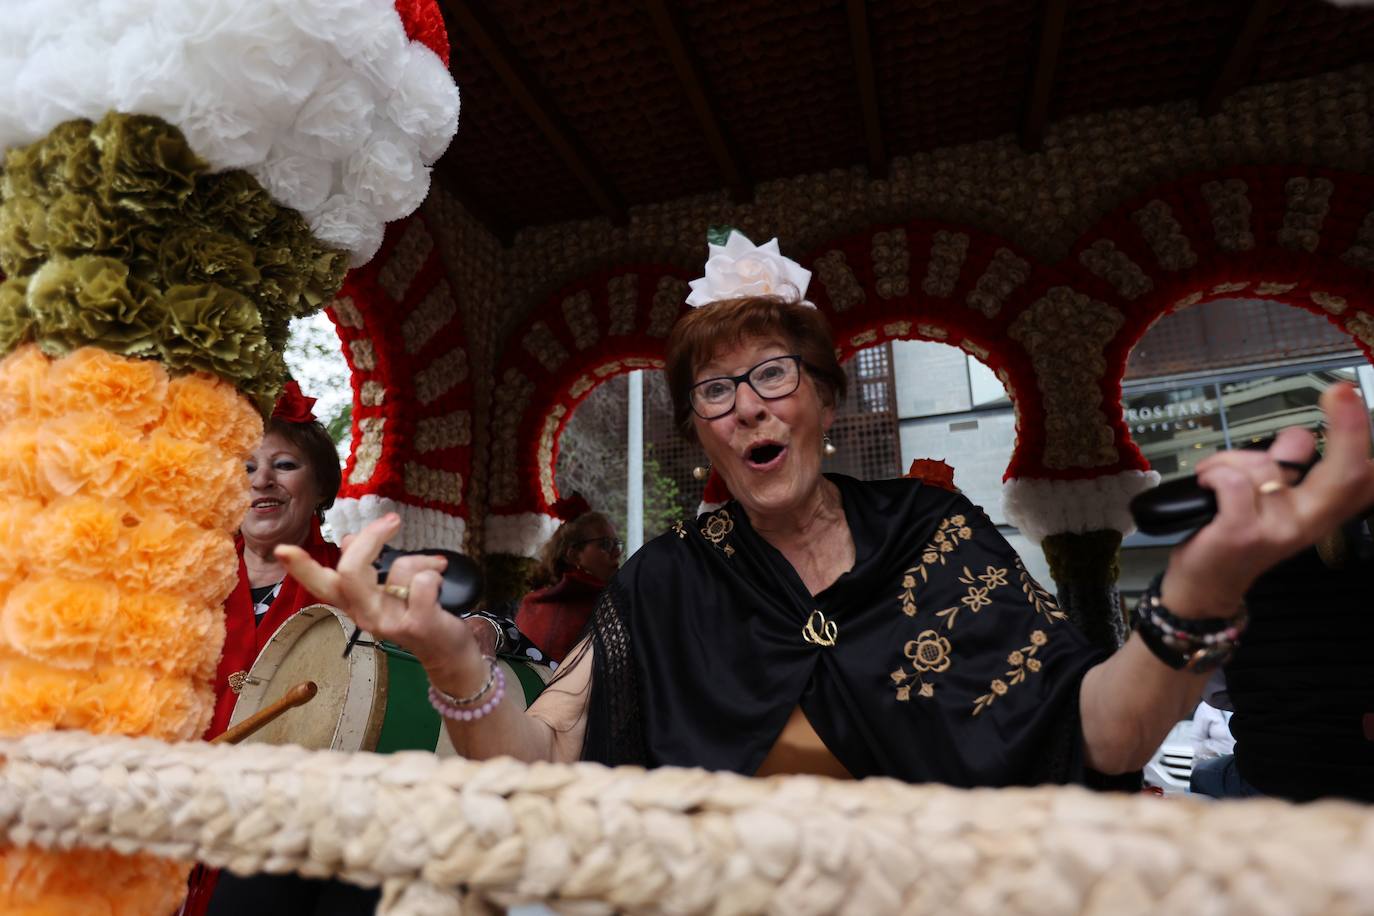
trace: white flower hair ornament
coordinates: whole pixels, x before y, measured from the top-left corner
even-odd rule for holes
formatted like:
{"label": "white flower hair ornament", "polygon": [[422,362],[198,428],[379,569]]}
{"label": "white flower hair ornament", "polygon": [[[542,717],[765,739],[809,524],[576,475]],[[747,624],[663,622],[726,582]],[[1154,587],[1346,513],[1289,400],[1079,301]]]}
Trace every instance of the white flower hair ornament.
{"label": "white flower hair ornament", "polygon": [[781,254],[777,237],[758,247],[740,231],[731,229],[724,245],[708,241],[709,256],[705,266],[705,276],[690,282],[691,293],[686,300],[687,305],[697,308],[719,301],[747,296],[786,296],[794,294],[802,305],[814,308],[814,304],[804,299],[812,273]]}
{"label": "white flower hair ornament", "polygon": [[368,262],[381,244],[384,224],[412,213],[428,194],[431,164],[445,151],[457,128],[460,96],[446,65],[447,45],[435,0],[134,0],[9,0],[0,34],[0,150],[32,143],[63,122],[82,118],[97,122],[107,111],[156,116],[180,129],[194,152],[218,171],[244,169],[281,205],[301,212],[319,242],[348,252],[353,267]]}

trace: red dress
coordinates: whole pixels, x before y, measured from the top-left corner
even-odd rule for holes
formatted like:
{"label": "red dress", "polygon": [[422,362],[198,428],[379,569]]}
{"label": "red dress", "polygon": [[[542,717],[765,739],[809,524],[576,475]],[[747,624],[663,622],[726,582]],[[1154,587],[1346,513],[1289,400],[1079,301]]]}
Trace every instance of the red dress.
{"label": "red dress", "polygon": [[[208,740],[226,731],[238,696],[228,686],[229,677],[236,672],[247,672],[268,640],[286,620],[303,608],[321,602],[289,575],[260,622],[255,621],[254,606],[243,556],[245,545],[241,536],[236,540],[240,576],[234,590],[224,603],[226,638],[216,676],[216,706],[212,722],[204,737]],[[188,897],[181,916],[200,916],[208,908],[219,872],[198,866],[192,872]],[[316,520],[303,547],[316,562],[331,568],[337,565],[341,550],[324,539]]]}
{"label": "red dress", "polygon": [[561,663],[578,641],[594,608],[596,600],[607,583],[575,569],[567,571],[557,583],[525,595],[516,617],[516,627],[553,662]]}

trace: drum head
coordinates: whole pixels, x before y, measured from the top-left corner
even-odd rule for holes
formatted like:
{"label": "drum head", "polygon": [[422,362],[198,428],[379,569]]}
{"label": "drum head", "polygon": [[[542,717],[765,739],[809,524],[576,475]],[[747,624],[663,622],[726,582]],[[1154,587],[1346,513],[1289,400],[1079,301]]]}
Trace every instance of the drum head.
{"label": "drum head", "polygon": [[319,690],[315,697],[304,705],[288,710],[245,740],[271,744],[295,744],[311,749],[374,750],[385,714],[386,700],[386,656],[370,645],[357,644],[347,659],[341,655],[355,627],[341,612],[321,603],[306,607],[287,620],[267,642],[251,669],[230,721],[232,726],[280,699],[289,689],[302,682],[313,681]]}

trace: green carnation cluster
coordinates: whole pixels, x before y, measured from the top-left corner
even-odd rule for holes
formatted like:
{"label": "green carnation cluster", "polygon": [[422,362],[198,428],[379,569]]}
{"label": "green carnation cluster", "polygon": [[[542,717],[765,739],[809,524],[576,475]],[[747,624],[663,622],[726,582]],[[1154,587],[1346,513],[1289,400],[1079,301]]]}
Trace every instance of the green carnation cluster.
{"label": "green carnation cluster", "polygon": [[0,178],[0,304],[0,356],[29,339],[55,357],[90,344],[127,356],[159,359],[174,371],[209,371],[235,384],[268,411],[287,374],[282,355],[291,319],[311,314],[325,305],[341,285],[348,254],[319,244],[298,212],[276,204],[254,178],[241,170],[209,174],[209,165],[194,154],[178,129],[156,117],[109,113],[98,123],[81,120],[63,123],[35,144],[6,152]]}

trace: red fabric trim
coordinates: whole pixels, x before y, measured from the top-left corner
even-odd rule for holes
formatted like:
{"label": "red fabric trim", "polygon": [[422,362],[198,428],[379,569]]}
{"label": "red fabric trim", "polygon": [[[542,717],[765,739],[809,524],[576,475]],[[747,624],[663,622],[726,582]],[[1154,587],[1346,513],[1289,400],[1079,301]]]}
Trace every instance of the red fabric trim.
{"label": "red fabric trim", "polygon": [[450,61],[450,49],[445,25],[436,0],[395,0],[395,7],[404,25],[408,37],[413,41],[417,41],[432,49],[447,67]]}

